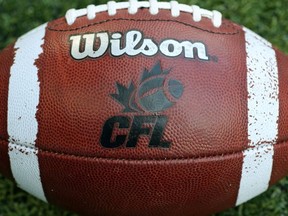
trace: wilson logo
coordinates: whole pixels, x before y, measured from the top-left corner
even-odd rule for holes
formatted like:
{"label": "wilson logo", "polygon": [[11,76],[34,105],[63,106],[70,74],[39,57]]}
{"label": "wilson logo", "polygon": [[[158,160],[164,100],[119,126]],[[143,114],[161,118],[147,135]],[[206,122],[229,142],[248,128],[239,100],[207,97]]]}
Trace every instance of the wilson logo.
{"label": "wilson logo", "polygon": [[165,39],[159,44],[154,41],[150,38],[146,38],[140,31],[132,30],[123,35],[120,33],[114,33],[110,34],[109,32],[89,33],[90,34],[76,35],[70,36],[71,50],[71,56],[77,60],[81,60],[86,58],[90,58],[94,59],[98,58],[102,56],[110,50],[111,56],[118,57],[124,55],[132,56],[136,56],[141,54],[147,56],[153,56],[160,52],[162,55],[169,57],[175,57],[180,56],[182,53],[186,59],[198,59],[208,61],[210,60],[207,52],[207,48],[205,44],[201,42],[194,42],[186,40],[180,41],[173,39]]}
{"label": "wilson logo", "polygon": [[[108,119],[104,124],[101,137],[101,145],[106,148],[116,148],[121,146],[132,147],[136,147],[139,136],[148,136],[150,141],[148,145],[150,147],[165,148],[170,148],[171,142],[163,139],[163,133],[169,118],[164,115],[160,115],[161,112],[175,105],[176,101],[180,99],[184,91],[184,88],[181,82],[175,79],[170,79],[166,77],[170,72],[170,70],[161,70],[160,62],[155,65],[151,71],[145,69],[138,85],[137,86],[131,81],[127,88],[119,83],[116,83],[117,89],[117,93],[109,95],[123,106],[123,112],[127,115],[115,116]],[[122,134],[124,130],[126,133]]]}

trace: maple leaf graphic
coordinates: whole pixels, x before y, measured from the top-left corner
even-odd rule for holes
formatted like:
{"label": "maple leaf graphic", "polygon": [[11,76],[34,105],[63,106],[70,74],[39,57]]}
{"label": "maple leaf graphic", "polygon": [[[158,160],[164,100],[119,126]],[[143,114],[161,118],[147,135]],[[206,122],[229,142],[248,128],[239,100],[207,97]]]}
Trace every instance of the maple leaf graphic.
{"label": "maple leaf graphic", "polygon": [[157,76],[162,74],[163,75],[167,75],[172,70],[170,69],[166,70],[162,70],[161,65],[159,60],[155,65],[150,71],[145,68],[142,75],[141,82],[145,81],[145,80],[150,78],[154,76]]}
{"label": "maple leaf graphic", "polygon": [[115,94],[111,94],[111,97],[115,99],[126,108],[122,111],[125,112],[134,112],[138,111],[138,110],[134,108],[134,109],[130,107],[130,100],[132,97],[134,90],[135,92],[135,87],[133,83],[132,82],[126,87],[117,82],[116,85],[117,89],[117,93]]}
{"label": "maple leaf graphic", "polygon": [[171,94],[171,98],[179,99],[183,92],[183,85],[177,80],[171,79],[167,80],[167,85],[165,88],[164,83],[166,82],[167,76],[170,73],[171,69],[163,70],[161,66],[160,61],[158,61],[151,70],[145,68],[140,76],[139,83],[135,86],[131,80],[127,87],[117,82],[116,83],[117,92],[110,95],[113,98],[119,103],[125,107],[123,112],[159,112],[169,108],[176,103],[167,98],[167,94]]}

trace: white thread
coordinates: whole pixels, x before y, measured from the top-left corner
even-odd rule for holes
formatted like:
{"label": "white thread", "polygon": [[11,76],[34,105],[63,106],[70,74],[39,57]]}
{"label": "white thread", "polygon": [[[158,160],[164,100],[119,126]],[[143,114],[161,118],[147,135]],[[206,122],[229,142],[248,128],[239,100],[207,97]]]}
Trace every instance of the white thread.
{"label": "white thread", "polygon": [[110,1],[106,4],[97,6],[93,5],[89,5],[87,8],[83,9],[75,10],[77,9],[72,9],[68,10],[65,16],[68,25],[73,25],[77,18],[86,15],[89,20],[96,19],[97,13],[106,12],[111,16],[116,15],[117,11],[123,9],[128,9],[128,14],[136,14],[139,8],[148,8],[150,13],[153,15],[159,14],[159,10],[171,10],[171,17],[178,17],[181,12],[190,13],[193,17],[193,21],[197,22],[201,22],[202,16],[211,19],[214,27],[219,28],[222,24],[222,14],[218,11],[211,11],[202,9],[198,6],[194,5],[190,6],[185,4],[180,4],[176,1],[166,2],[158,2],[157,0],[141,1],[133,0],[128,1],[130,2],[120,2]]}
{"label": "white thread", "polygon": [[128,9],[128,13],[131,14],[136,14],[138,11],[137,2],[139,1],[135,0],[130,0],[131,3]]}
{"label": "white thread", "polygon": [[108,8],[108,12],[109,16],[113,16],[116,15],[117,11],[116,10],[116,2],[114,1],[109,1],[107,4]]}
{"label": "white thread", "polygon": [[221,26],[222,22],[221,19],[222,21],[222,15],[219,11],[213,10],[213,14],[212,19],[213,25],[218,28]]}
{"label": "white thread", "polygon": [[149,12],[153,15],[157,15],[159,12],[159,7],[157,3],[157,0],[149,0],[150,4],[150,7]]}
{"label": "white thread", "polygon": [[196,22],[200,22],[202,18],[201,10],[199,6],[195,5],[190,6],[192,7],[193,13],[193,20]]}
{"label": "white thread", "polygon": [[172,1],[170,2],[171,6],[171,15],[174,17],[178,17],[180,14],[180,10],[179,5],[177,1]]}
{"label": "white thread", "polygon": [[94,13],[95,9],[96,6],[94,5],[90,5],[88,6],[87,7],[87,14],[88,20],[92,20],[96,18],[96,13]]}

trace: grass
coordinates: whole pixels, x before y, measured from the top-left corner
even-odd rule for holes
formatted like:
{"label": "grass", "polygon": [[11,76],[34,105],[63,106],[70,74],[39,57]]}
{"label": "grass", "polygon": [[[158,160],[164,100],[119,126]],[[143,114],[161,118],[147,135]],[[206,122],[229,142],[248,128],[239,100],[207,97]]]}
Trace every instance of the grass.
{"label": "grass", "polygon": [[[287,0],[239,0],[235,1],[227,0],[182,0],[181,2],[189,4],[197,4],[203,8],[220,10],[225,17],[246,26],[269,40],[277,47],[288,54],[288,27],[287,22],[288,18],[287,5]],[[61,1],[57,0],[0,0],[0,49],[13,41],[18,37],[29,30],[43,23],[56,18],[65,14],[66,10],[70,8],[82,8],[92,3],[97,4],[103,3],[106,1],[78,0]],[[74,214],[61,210],[56,207],[44,203],[16,188],[15,184],[1,176],[0,177],[0,216],[60,216],[72,216]],[[269,216],[283,216],[288,215],[288,177],[271,188],[265,193],[245,204],[222,213],[216,215],[218,216],[252,216],[256,215]]]}

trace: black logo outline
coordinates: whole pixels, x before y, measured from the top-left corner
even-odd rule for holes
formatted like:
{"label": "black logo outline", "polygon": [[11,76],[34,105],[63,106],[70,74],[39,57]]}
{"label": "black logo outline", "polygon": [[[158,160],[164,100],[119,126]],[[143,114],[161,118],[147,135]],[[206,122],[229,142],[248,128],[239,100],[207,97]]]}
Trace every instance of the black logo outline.
{"label": "black logo outline", "polygon": [[[167,79],[167,75],[173,70],[171,68],[163,71],[159,60],[151,70],[144,69],[137,86],[131,80],[127,87],[117,82],[116,83],[116,93],[110,94],[110,97],[125,108],[121,111],[126,115],[118,116],[113,116],[106,120],[103,127],[100,142],[103,148],[113,149],[125,146],[125,148],[133,148],[137,147],[138,139],[142,136],[147,136],[149,139],[149,147],[167,149],[171,147],[171,141],[163,140],[163,136],[168,120],[168,116],[160,114],[160,113],[175,105],[177,100],[179,100],[182,96],[184,91],[184,87],[181,82],[175,79]],[[115,135],[113,130],[126,130],[127,134],[121,134]],[[170,93],[170,97],[166,95]]]}

